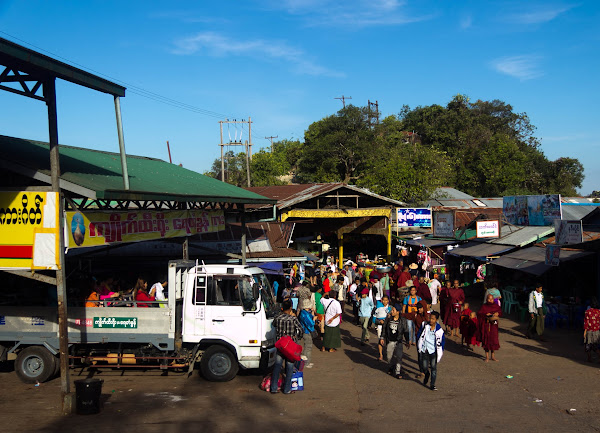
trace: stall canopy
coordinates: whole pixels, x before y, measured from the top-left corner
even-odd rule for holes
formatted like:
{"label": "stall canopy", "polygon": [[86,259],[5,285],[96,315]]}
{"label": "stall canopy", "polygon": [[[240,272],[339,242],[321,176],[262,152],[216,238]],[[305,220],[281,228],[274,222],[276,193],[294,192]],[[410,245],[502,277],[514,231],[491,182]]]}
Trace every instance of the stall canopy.
{"label": "stall canopy", "polygon": [[[505,255],[492,261],[493,265],[516,270],[539,276],[553,268],[553,266],[545,265],[545,260],[546,248],[535,246],[533,247],[525,248]],[[594,254],[591,252],[571,250],[561,250],[560,255],[560,263],[570,261]]]}
{"label": "stall canopy", "polygon": [[515,248],[511,246],[490,244],[486,243],[476,242],[472,241],[460,246],[447,252],[451,255],[461,257],[461,256],[468,257],[478,258],[485,260],[487,257],[494,256],[514,250]]}
{"label": "stall canopy", "polygon": [[522,247],[533,243],[538,242],[544,238],[553,234],[555,230],[553,226],[548,227],[544,226],[519,226],[505,225],[501,227],[500,238],[486,241],[491,244],[509,245],[511,246]]}
{"label": "stall canopy", "polygon": [[444,240],[436,239],[422,238],[420,239],[413,239],[405,241],[407,245],[419,246],[423,245],[430,248],[445,246],[459,243],[458,241]]}

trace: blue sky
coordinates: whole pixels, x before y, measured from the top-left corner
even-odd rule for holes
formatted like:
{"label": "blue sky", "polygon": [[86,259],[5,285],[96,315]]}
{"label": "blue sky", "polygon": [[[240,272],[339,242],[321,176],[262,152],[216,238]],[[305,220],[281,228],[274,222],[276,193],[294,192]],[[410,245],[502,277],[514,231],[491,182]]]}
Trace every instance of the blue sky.
{"label": "blue sky", "polygon": [[[355,106],[377,100],[383,116],[398,113],[403,104],[414,106],[446,103],[459,92],[473,99],[501,99],[530,116],[547,157],[554,159],[563,156],[576,157],[584,164],[586,177],[581,194],[600,189],[600,131],[597,99],[600,94],[600,2],[504,1],[289,0],[152,2],[148,1],[0,1],[0,36],[115,80],[128,88],[122,107],[127,153],[168,159],[166,143],[169,139],[174,161],[196,171],[204,172],[219,155],[219,120],[252,118],[254,150],[269,144],[263,137],[301,138],[309,124],[342,108],[337,96],[351,96]],[[59,134],[61,143],[104,150],[119,151],[112,97],[59,81],[58,88]],[[48,141],[45,104],[0,91],[0,134]],[[225,137],[248,139],[248,129],[225,128]],[[158,102],[159,97],[170,98],[170,104]],[[180,108],[182,103],[194,107],[191,111]]]}

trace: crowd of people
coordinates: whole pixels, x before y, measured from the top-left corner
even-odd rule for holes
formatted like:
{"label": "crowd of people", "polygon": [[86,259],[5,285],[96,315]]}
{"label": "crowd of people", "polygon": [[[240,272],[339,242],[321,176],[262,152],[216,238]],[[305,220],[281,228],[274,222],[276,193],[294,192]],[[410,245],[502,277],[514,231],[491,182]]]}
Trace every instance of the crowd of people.
{"label": "crowd of people", "polygon": [[[283,302],[289,302],[290,310],[288,316],[298,318],[298,331],[290,337],[303,346],[304,368],[312,368],[312,346],[318,346],[321,351],[334,352],[341,347],[340,326],[343,316],[345,302],[352,306],[352,313],[344,318],[361,327],[360,345],[365,346],[370,343],[372,331],[377,335],[377,359],[388,364],[388,373],[399,379],[405,377],[402,361],[404,351],[416,346],[419,368],[419,376],[432,390],[436,389],[437,364],[442,358],[446,338],[452,338],[468,351],[480,346],[485,354],[485,362],[497,361],[496,353],[500,348],[498,332],[498,326],[502,311],[497,290],[487,290],[482,307],[477,312],[471,309],[459,280],[446,279],[443,275],[419,273],[415,264],[405,265],[397,262],[389,272],[379,272],[374,268],[360,267],[348,260],[340,270],[334,265],[317,267],[309,262],[302,276],[293,270],[291,276],[299,280],[282,292]],[[543,319],[542,311],[536,311],[532,316],[532,330],[539,328],[539,321]],[[283,367],[279,366],[275,370],[278,375]],[[279,330],[279,324],[276,318],[274,325]],[[278,362],[288,362],[280,356]]]}
{"label": "crowd of people", "polygon": [[89,294],[85,299],[85,307],[89,308],[104,307],[138,307],[142,308],[159,307],[164,307],[167,300],[167,280],[153,284],[149,289],[147,279],[139,276],[133,286],[129,288],[122,288],[122,282],[118,281],[111,277],[105,277],[101,279],[93,278],[90,285]]}

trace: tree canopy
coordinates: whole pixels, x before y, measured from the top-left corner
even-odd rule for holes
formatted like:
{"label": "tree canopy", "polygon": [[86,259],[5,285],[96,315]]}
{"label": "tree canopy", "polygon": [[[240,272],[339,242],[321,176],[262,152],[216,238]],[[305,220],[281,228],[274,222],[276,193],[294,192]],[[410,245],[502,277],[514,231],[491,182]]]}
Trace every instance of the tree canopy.
{"label": "tree canopy", "polygon": [[[312,123],[305,132],[304,142],[285,140],[273,143],[273,152],[262,150],[253,156],[251,163],[252,186],[276,185],[288,183],[343,182],[367,188],[376,193],[413,204],[421,203],[429,199],[437,187],[450,186],[479,197],[495,197],[505,195],[559,193],[565,195],[576,195],[576,188],[580,188],[584,177],[582,165],[577,159],[566,157],[551,161],[542,152],[540,142],[534,135],[535,129],[526,113],[515,113],[511,105],[499,100],[471,102],[465,95],[457,95],[444,107],[439,105],[411,108],[403,105],[398,115],[390,116],[377,123],[368,108],[349,105],[334,114]],[[227,159],[227,182],[246,187],[245,158],[243,153],[236,155],[230,154]],[[220,161],[216,160],[208,174],[217,177],[220,172]]]}

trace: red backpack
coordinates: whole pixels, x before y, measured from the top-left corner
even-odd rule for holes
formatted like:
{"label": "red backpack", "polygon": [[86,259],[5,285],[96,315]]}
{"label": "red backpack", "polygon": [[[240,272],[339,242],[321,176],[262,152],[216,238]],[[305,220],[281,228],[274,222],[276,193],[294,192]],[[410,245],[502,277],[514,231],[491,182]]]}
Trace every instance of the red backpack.
{"label": "red backpack", "polygon": [[302,346],[294,342],[292,338],[286,335],[281,337],[275,344],[275,346],[287,360],[292,361],[299,361],[301,358]]}

